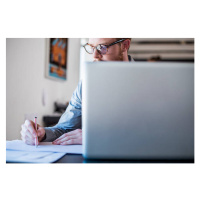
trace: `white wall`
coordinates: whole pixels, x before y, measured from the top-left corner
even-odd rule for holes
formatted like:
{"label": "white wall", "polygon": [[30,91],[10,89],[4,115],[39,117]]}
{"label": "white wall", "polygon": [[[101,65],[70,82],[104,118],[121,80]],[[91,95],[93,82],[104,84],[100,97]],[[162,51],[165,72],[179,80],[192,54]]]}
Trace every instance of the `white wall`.
{"label": "white wall", "polygon": [[89,39],[90,38],[81,38],[80,41],[81,45],[80,52],[80,79],[84,78],[82,77],[83,75],[83,70],[84,62],[92,62],[93,60],[93,56],[87,53],[86,52],[84,48],[83,47],[84,44],[88,43]]}
{"label": "white wall", "polygon": [[[45,39],[7,39],[6,42],[6,140],[20,139],[21,138],[20,134],[21,126],[24,122],[25,114],[35,113],[39,114],[38,123],[43,125],[42,120],[43,115],[53,114],[54,104],[55,101],[63,102],[69,101],[73,92],[77,85],[79,80],[80,47],[80,39],[69,39],[68,46],[68,58],[67,65],[68,63],[67,81],[61,82],[56,81],[45,78],[46,44]],[[43,107],[42,100],[42,94],[44,90],[46,94],[46,105]]]}

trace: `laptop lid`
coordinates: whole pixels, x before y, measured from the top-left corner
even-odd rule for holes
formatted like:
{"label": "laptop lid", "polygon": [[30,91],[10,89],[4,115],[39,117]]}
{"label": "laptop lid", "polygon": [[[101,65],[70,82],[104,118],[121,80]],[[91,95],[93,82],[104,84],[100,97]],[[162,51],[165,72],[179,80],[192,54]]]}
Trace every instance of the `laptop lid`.
{"label": "laptop lid", "polygon": [[120,62],[94,62],[85,64],[83,79],[82,118],[83,140],[83,154],[85,158],[93,158],[156,159],[194,159],[194,68],[192,63],[174,63]]}

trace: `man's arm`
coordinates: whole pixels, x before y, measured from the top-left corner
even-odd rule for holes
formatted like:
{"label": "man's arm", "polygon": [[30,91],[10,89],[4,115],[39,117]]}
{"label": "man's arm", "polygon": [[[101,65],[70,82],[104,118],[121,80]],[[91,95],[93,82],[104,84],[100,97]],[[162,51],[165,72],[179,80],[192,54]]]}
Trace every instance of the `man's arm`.
{"label": "man's arm", "polygon": [[81,113],[82,103],[82,82],[80,81],[76,89],[73,94],[69,104],[65,112],[61,117],[57,125],[56,125],[52,127],[45,127],[45,135],[43,139],[42,138],[42,142],[51,142],[53,141],[65,133],[72,131],[76,129],[81,129],[82,125],[81,123],[81,119],[82,111]]}

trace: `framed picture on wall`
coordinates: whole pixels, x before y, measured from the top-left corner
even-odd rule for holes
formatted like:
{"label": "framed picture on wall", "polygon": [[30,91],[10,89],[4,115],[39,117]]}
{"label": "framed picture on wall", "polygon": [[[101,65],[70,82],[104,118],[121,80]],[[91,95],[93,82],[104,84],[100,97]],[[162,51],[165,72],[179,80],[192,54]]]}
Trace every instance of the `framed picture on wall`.
{"label": "framed picture on wall", "polygon": [[68,43],[68,39],[66,38],[48,38],[50,39],[46,39],[47,47],[46,54],[46,64],[45,73],[46,77],[54,80],[63,81],[67,80],[67,57]]}

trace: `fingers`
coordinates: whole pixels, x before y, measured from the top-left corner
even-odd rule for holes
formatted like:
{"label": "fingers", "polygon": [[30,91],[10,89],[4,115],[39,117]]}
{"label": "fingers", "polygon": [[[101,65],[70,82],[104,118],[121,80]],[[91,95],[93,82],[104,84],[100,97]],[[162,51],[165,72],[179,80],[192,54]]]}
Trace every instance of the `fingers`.
{"label": "fingers", "polygon": [[68,136],[67,135],[66,133],[64,134],[55,140],[54,142],[56,142]]}
{"label": "fingers", "polygon": [[67,141],[65,141],[59,144],[62,145],[67,145],[78,144],[82,144],[82,137],[81,139],[79,138],[77,139],[71,139]]}
{"label": "fingers", "polygon": [[34,137],[26,127],[25,125],[20,126],[22,127],[21,134],[22,137],[25,141],[25,138],[29,139],[28,138],[32,140],[34,140],[35,137]]}
{"label": "fingers", "polygon": [[37,133],[35,129],[35,125],[33,121],[29,120],[26,120],[24,124],[21,127],[21,138],[26,144],[33,145],[35,144],[35,138],[37,135]]}
{"label": "fingers", "polygon": [[25,123],[25,125],[28,130],[32,135],[36,137],[37,135],[35,128],[34,122],[30,120],[26,120]]}
{"label": "fingers", "polygon": [[54,142],[56,142],[66,137],[71,136],[77,135],[79,132],[76,130],[72,131],[69,132],[64,134],[55,140]]}
{"label": "fingers", "polygon": [[26,134],[25,136],[21,136],[21,138],[26,144],[30,145],[34,145],[35,144],[34,139],[29,138]]}
{"label": "fingers", "polygon": [[76,130],[66,133],[61,136],[51,143],[59,145],[76,144],[82,144],[82,130],[80,129],[76,129]]}
{"label": "fingers", "polygon": [[79,136],[75,135],[71,135],[73,136],[66,136],[62,138],[56,140],[52,143],[58,144],[62,144],[60,143],[73,139],[75,139]]}

